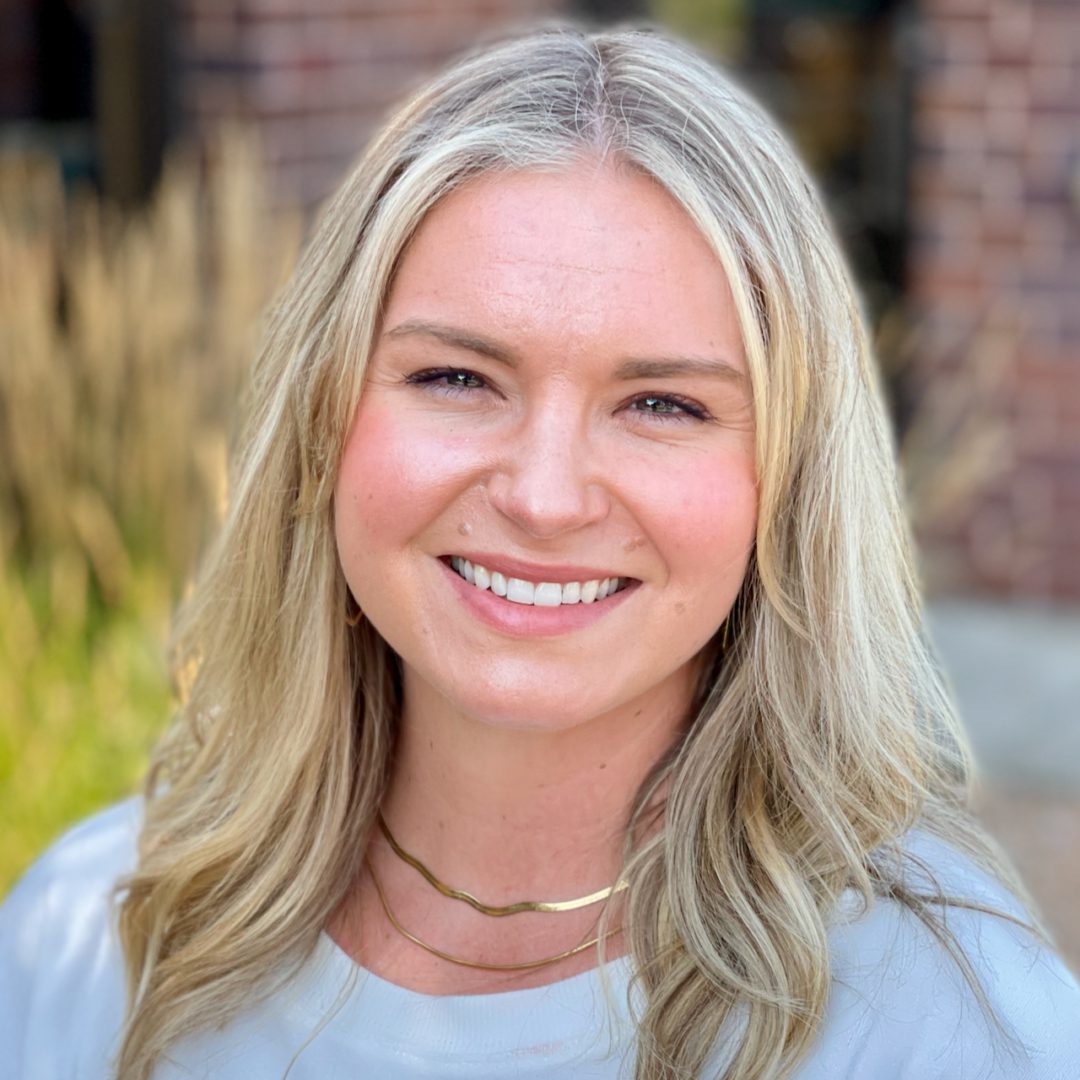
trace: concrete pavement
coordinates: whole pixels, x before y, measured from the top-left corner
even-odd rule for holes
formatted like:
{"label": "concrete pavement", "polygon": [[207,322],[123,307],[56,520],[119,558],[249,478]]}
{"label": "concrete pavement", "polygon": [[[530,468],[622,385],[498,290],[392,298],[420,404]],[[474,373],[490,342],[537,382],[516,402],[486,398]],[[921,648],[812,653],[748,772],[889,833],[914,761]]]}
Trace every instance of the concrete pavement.
{"label": "concrete pavement", "polygon": [[982,820],[1010,854],[1032,894],[1064,958],[1080,973],[1080,820],[1080,611],[965,600],[940,600],[932,604],[927,619],[944,666],[950,678],[981,767],[978,807]]}
{"label": "concrete pavement", "polygon": [[987,783],[1005,787],[1080,798],[1080,609],[1066,610],[995,602],[949,599],[931,603],[927,620]]}

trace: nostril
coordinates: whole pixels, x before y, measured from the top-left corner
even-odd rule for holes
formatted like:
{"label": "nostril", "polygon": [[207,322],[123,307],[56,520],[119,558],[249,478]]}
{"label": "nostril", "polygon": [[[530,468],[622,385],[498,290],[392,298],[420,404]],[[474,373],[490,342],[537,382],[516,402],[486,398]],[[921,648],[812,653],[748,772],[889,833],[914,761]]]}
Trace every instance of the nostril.
{"label": "nostril", "polygon": [[538,470],[523,469],[515,473],[504,472],[491,477],[487,485],[488,498],[495,509],[530,536],[540,539],[547,539],[604,519],[610,510],[610,498],[605,488],[595,481],[583,482],[577,477],[567,476],[562,479]]}

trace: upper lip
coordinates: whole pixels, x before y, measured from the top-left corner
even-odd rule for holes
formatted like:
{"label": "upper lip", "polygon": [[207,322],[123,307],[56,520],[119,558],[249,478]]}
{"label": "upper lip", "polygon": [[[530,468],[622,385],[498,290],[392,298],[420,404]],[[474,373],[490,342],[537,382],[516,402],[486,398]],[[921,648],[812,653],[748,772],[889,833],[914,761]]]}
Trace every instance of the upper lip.
{"label": "upper lip", "polygon": [[571,564],[541,565],[500,555],[460,551],[456,551],[446,554],[446,559],[457,556],[484,567],[488,570],[499,572],[505,577],[512,577],[535,582],[548,582],[562,584],[627,576],[616,574],[610,570]]}

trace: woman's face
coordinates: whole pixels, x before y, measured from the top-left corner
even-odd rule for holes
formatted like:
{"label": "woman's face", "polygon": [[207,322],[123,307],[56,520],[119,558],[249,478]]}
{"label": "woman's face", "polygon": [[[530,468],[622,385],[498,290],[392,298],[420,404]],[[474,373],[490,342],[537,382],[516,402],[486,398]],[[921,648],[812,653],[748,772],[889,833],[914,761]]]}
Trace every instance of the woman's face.
{"label": "woman's face", "polygon": [[[436,205],[406,250],[390,292],[335,491],[335,533],[343,571],[361,610],[403,660],[406,695],[433,692],[464,713],[490,723],[554,731],[612,713],[688,704],[696,656],[726,618],[748,565],[757,513],[751,392],[733,301],[722,266],[684,212],[657,183],[630,170],[586,164],[562,173],[523,172],[474,180]],[[618,590],[601,599],[603,579],[618,579]]]}

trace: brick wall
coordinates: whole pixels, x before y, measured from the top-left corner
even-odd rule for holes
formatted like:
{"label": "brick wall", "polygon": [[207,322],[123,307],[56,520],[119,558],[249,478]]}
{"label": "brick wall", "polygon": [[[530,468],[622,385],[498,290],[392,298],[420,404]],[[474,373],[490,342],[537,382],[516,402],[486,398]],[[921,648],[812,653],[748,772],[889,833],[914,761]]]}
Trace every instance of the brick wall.
{"label": "brick wall", "polygon": [[923,330],[920,365],[930,409],[944,388],[970,387],[980,422],[997,436],[984,440],[983,460],[974,462],[972,496],[925,526],[926,539],[938,567],[953,589],[1080,602],[1080,4],[1073,0],[921,0],[920,63],[915,118],[916,151],[913,178],[911,289]]}
{"label": "brick wall", "polygon": [[[912,189],[910,286],[922,337],[915,373],[926,389],[924,404],[931,413],[947,400],[938,434],[963,427],[960,452],[978,460],[942,462],[941,470],[967,479],[941,496],[922,528],[936,578],[955,590],[1080,601],[1080,0],[918,0],[920,16]],[[391,104],[448,59],[481,39],[568,9],[564,0],[177,0],[181,113],[195,130],[210,131],[225,117],[253,120],[262,134],[281,200],[311,206],[333,188]],[[954,406],[967,397],[969,416]]]}
{"label": "brick wall", "polygon": [[332,190],[391,104],[453,56],[489,36],[556,13],[566,5],[556,0],[275,0],[178,0],[177,35],[180,53],[182,114],[196,130],[210,131],[225,117],[255,121],[274,172],[280,199],[311,205]]}

